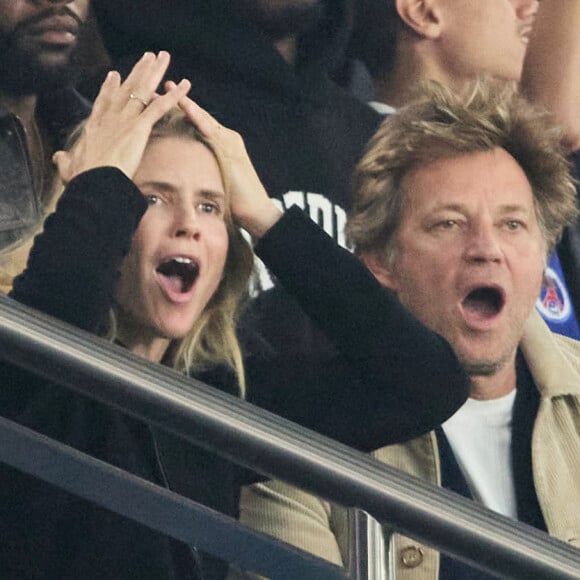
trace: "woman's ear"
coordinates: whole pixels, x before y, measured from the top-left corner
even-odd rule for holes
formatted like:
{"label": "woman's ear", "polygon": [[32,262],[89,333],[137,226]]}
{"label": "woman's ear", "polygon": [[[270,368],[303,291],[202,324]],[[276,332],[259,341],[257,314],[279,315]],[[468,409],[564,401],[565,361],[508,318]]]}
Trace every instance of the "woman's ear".
{"label": "woman's ear", "polygon": [[392,269],[387,265],[388,261],[384,254],[380,254],[377,252],[363,252],[360,256],[361,261],[364,263],[369,270],[382,285],[394,291],[397,291],[397,285],[394,279]]}
{"label": "woman's ear", "polygon": [[439,37],[441,31],[442,17],[442,11],[440,5],[439,0],[396,0],[396,9],[401,20],[413,31],[421,37],[428,39],[435,39]]}

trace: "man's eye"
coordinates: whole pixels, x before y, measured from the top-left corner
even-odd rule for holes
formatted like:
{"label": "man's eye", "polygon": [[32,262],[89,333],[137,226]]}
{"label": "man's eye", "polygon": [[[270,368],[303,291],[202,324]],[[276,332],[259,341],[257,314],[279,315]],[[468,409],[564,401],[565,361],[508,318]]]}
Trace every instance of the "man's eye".
{"label": "man's eye", "polygon": [[451,219],[447,219],[436,223],[434,226],[435,229],[444,229],[442,230],[450,229],[457,226],[458,224],[457,220]]}
{"label": "man's eye", "polygon": [[515,231],[522,228],[523,224],[520,220],[507,220],[506,223],[506,227],[511,231]]}

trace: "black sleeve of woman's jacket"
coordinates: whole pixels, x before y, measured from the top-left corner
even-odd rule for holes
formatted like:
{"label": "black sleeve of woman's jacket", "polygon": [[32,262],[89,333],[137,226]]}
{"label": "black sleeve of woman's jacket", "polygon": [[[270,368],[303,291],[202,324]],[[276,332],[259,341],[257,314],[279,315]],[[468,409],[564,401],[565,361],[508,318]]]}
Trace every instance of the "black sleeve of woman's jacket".
{"label": "black sleeve of woman's jacket", "polygon": [[354,255],[339,246],[296,207],[290,209],[256,246],[256,252],[305,311],[336,345],[338,356],[325,361],[302,358],[290,360],[282,356],[275,360],[257,357],[248,360],[249,398],[252,402],[348,444],[368,450],[412,438],[437,426],[455,412],[468,396],[468,377],[447,341],[420,323],[398,300],[393,293],[383,287]]}
{"label": "black sleeve of woman's jacket", "polygon": [[130,246],[131,238],[147,208],[145,199],[136,186],[120,170],[110,167],[89,170],[70,181],[59,201],[57,211],[46,219],[43,232],[35,239],[26,270],[15,280],[11,294],[16,300],[90,332],[97,332],[107,320],[108,312],[112,302],[120,265]]}

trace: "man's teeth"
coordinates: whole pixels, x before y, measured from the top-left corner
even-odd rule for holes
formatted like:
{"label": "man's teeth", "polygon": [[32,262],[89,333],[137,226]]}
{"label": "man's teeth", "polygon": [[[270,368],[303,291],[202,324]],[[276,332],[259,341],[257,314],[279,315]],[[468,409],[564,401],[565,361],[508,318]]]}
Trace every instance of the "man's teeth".
{"label": "man's teeth", "polygon": [[176,257],[172,259],[179,263],[186,264],[190,264],[193,262],[190,258],[184,257]]}

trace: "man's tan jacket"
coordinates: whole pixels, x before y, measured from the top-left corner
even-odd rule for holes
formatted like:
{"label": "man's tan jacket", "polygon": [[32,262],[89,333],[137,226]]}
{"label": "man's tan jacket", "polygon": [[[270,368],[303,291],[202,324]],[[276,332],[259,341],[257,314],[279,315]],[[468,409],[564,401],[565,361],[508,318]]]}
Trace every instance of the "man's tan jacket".
{"label": "man's tan jacket", "polygon": [[[534,485],[548,531],[551,535],[580,548],[580,342],[552,333],[535,312],[527,323],[520,347],[541,397],[532,437],[532,457]],[[272,482],[265,484],[257,484],[242,491],[240,520],[244,523],[338,564],[342,564],[347,553],[348,535],[346,510],[279,482]],[[382,461],[437,485],[441,485],[441,471],[436,437],[433,432],[407,443],[385,447],[373,454]],[[439,571],[439,553],[404,536],[395,536],[397,580],[437,580]]]}

